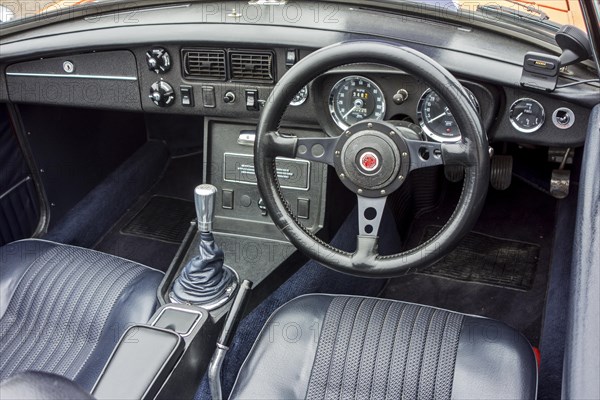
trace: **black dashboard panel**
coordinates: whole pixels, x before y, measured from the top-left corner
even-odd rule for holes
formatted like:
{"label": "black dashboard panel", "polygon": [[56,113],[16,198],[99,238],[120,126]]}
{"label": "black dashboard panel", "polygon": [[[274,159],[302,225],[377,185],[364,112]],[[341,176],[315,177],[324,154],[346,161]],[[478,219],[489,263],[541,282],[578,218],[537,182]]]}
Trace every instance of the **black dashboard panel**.
{"label": "black dashboard panel", "polygon": [[[505,106],[501,108],[497,126],[491,132],[491,139],[497,141],[504,141],[533,144],[543,144],[549,146],[579,146],[584,144],[590,110],[572,103],[548,97],[540,93],[516,88],[504,88]],[[509,115],[511,105],[522,99],[533,99],[541,104],[545,112],[545,119],[543,124],[537,131],[528,133],[517,130],[510,122]],[[574,118],[573,125],[567,129],[561,128],[553,122],[553,116],[558,109],[567,109],[573,112]]]}
{"label": "black dashboard panel", "polygon": [[[427,85],[416,78],[394,69],[376,65],[352,65],[337,69],[316,79],[311,87],[317,100],[318,119],[328,132],[338,135],[343,131],[335,125],[329,114],[328,105],[331,91],[335,83],[343,77],[354,76],[364,77],[371,80],[380,87],[385,97],[386,110],[384,120],[401,120],[415,123],[419,122],[417,110],[421,96],[429,89]],[[485,128],[489,130],[492,126],[499,106],[500,93],[495,86],[471,81],[461,80],[462,84],[474,93],[481,106],[481,115]],[[401,90],[405,90],[408,95],[406,100],[398,104],[394,101],[394,96]]]}
{"label": "black dashboard panel", "polygon": [[[77,19],[45,26],[33,31],[3,38],[1,42],[0,70],[7,67],[10,102],[60,103],[88,107],[140,110],[151,113],[200,115],[209,117],[259,120],[261,103],[266,102],[276,82],[287,70],[286,55],[292,48],[300,59],[316,49],[341,41],[363,39],[392,41],[423,52],[450,70],[472,91],[480,104],[482,119],[492,141],[507,141],[553,146],[575,146],[583,144],[585,123],[590,106],[600,101],[600,91],[592,85],[562,88],[550,94],[524,92],[519,85],[523,56],[528,51],[554,52],[556,47],[540,41],[528,41],[521,35],[504,35],[476,26],[467,20],[450,23],[429,17],[419,17],[359,6],[297,2],[292,7],[308,12],[292,13],[290,7],[277,8],[256,5],[241,8],[239,17],[233,16],[230,9],[219,3],[178,4]],[[340,132],[328,113],[327,104],[332,77],[358,73],[379,82],[389,105],[385,118],[403,119],[417,122],[416,106],[426,88],[413,78],[380,66],[351,66],[335,71],[309,84],[308,100],[301,105],[289,107],[284,118],[287,123],[320,128],[333,135]],[[214,49],[228,56],[232,51],[251,52],[273,52],[273,79],[263,82],[234,79],[228,75],[221,79],[195,79],[184,74],[182,49]],[[520,97],[538,99],[549,116],[540,130],[530,134],[517,131],[509,122],[509,108]],[[147,52],[157,48],[166,49],[172,64],[167,72],[158,74],[148,68]],[[73,61],[88,75],[122,76],[128,79],[87,80],[71,78],[61,68],[64,60]],[[569,129],[560,129],[552,124],[551,115],[559,107],[566,107],[574,112],[575,122]],[[395,105],[392,96],[406,85],[410,97],[403,104]],[[587,66],[572,66],[571,71],[581,79],[590,77],[592,72]],[[158,89],[168,94],[165,107],[156,106]],[[14,75],[50,70],[51,77]],[[567,84],[571,78],[565,76],[560,80]],[[255,108],[246,105],[251,99]],[[248,101],[247,92],[255,96]]]}
{"label": "black dashboard panel", "polygon": [[112,108],[124,110],[140,110],[140,100],[137,70],[133,54],[128,51],[107,51],[97,53],[79,54],[43,59],[12,64],[6,68],[6,76],[8,87],[8,94],[11,101],[18,103],[29,103],[59,105],[67,105],[91,108]]}
{"label": "black dashboard panel", "polygon": [[[216,202],[215,229],[224,233],[244,234],[279,240],[285,240],[280,231],[273,225],[267,214],[259,194],[254,170],[253,151],[253,140],[242,140],[244,133],[254,129],[254,124],[250,122],[211,119],[207,119],[205,129],[205,181],[218,187],[220,191]],[[300,160],[292,160],[279,158],[277,164],[278,178],[282,185],[281,189],[289,203],[289,207],[307,229],[316,232],[323,226],[326,194],[327,168],[325,164]],[[324,137],[323,133],[317,130],[284,127],[281,131],[301,137]]]}

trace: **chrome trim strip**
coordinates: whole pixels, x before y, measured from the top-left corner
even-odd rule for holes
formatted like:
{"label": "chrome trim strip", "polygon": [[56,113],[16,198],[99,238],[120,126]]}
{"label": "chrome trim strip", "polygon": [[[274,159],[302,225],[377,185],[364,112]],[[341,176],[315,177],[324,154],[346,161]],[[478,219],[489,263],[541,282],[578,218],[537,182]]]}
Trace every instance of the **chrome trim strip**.
{"label": "chrome trim strip", "polygon": [[0,200],[1,200],[10,194],[19,187],[23,184],[31,180],[32,179],[31,176],[27,176],[27,177],[23,179],[14,185],[5,192],[4,193],[0,195]]}
{"label": "chrome trim strip", "polygon": [[7,72],[6,75],[9,76],[32,77],[58,78],[90,79],[109,80],[137,81],[138,77],[119,76],[90,75],[66,74],[59,74],[37,73],[25,73],[11,72]]}

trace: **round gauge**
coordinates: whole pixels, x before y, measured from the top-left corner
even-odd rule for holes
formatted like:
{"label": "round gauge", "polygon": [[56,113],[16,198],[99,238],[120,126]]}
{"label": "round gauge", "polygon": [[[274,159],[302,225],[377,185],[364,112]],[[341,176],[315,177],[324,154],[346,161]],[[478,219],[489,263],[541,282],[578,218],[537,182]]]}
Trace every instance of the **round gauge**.
{"label": "round gauge", "polygon": [[385,111],[386,107],[384,95],[380,88],[372,81],[366,78],[359,76],[349,76],[342,79],[335,84],[331,91],[329,99],[329,109],[332,117],[336,124],[342,129],[346,129],[352,125],[363,120],[369,119],[382,120],[385,115]]}
{"label": "round gauge", "polygon": [[542,105],[537,101],[530,98],[524,98],[518,100],[511,105],[509,116],[510,121],[514,128],[521,132],[530,133],[537,131],[542,127],[545,121],[545,111]]}
{"label": "round gauge", "polygon": [[308,97],[309,91],[308,93],[308,88],[309,87],[305,86],[292,98],[292,100],[290,103],[291,106],[299,106],[305,103]]}
{"label": "round gauge", "polygon": [[[439,142],[455,142],[460,140],[461,134],[454,117],[446,103],[435,91],[429,89],[424,92],[419,101],[417,109],[417,115],[419,123],[428,137]],[[479,114],[480,106],[478,101],[474,94],[468,89],[464,88],[471,101]]]}

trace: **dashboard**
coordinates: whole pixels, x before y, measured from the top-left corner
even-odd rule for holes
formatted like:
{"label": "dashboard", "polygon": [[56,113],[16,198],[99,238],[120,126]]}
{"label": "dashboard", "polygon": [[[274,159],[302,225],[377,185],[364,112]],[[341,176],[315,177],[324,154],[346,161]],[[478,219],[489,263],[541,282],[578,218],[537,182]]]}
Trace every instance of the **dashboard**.
{"label": "dashboard", "polygon": [[[250,48],[200,47],[188,45],[165,45],[120,50],[73,54],[8,64],[5,68],[8,99],[13,102],[54,104],[141,111],[152,113],[198,114],[210,117],[230,117],[256,119],[279,78],[311,50],[299,48]],[[355,64],[337,68],[307,83],[300,93],[290,95],[290,106],[284,118],[285,123],[318,126],[328,135],[337,136],[350,125],[364,119],[408,121],[419,126],[424,139],[441,142],[457,141],[460,137],[460,130],[444,100],[443,93],[435,93],[417,78],[382,65]],[[583,144],[589,109],[580,105],[516,87],[507,87],[486,81],[484,76],[477,80],[458,76],[467,94],[480,115],[491,141],[507,141],[552,146],[576,146]]]}
{"label": "dashboard", "polygon": [[[479,111],[490,141],[574,148],[583,144],[590,110],[600,99],[600,90],[593,84],[565,87],[550,93],[525,89],[519,85],[524,55],[530,51],[551,52],[556,49],[545,42],[522,36],[515,32],[508,36],[474,25],[471,21],[447,23],[422,15],[417,18],[411,15],[337,3],[319,5],[320,14],[300,13],[292,22],[284,11],[292,9],[292,4],[279,9],[268,5],[243,6],[237,14],[220,3],[184,3],[166,6],[143,8],[128,12],[70,19],[0,39],[0,101],[136,111],[155,114],[176,114],[258,121],[262,108],[279,79],[297,62],[319,48],[338,42],[361,39],[389,41],[421,51],[445,67],[461,81],[474,107]],[[307,83],[301,93],[289,93],[291,103],[284,118],[284,125],[319,128],[329,135],[339,135],[349,124],[365,118],[408,121],[420,126],[424,139],[436,141],[457,141],[460,131],[444,101],[444,93],[435,93],[415,77],[382,65],[351,64],[331,71]],[[590,65],[578,65],[561,75],[560,83],[572,83],[574,79],[589,79],[595,73]],[[293,9],[316,11],[311,3],[294,2]]]}

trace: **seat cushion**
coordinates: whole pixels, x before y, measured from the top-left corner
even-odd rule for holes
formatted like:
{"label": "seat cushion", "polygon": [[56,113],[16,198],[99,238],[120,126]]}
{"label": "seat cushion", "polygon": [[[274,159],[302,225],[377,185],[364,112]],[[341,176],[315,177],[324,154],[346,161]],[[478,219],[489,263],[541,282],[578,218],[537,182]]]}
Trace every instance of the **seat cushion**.
{"label": "seat cushion", "polygon": [[157,289],[163,277],[163,273],[130,261],[91,250],[39,240],[26,240],[13,243],[0,248],[0,355],[0,381],[22,371],[32,370],[57,374],[74,381],[84,389],[90,391],[123,332],[131,324],[147,322],[157,307]]}
{"label": "seat cushion", "polygon": [[537,363],[531,346],[521,334],[500,322],[429,307],[389,300],[347,296],[308,295],[293,300],[274,313],[263,329],[239,373],[231,398],[292,399],[354,398],[367,399],[403,398],[416,399],[535,399],[537,387]]}
{"label": "seat cushion", "polygon": [[33,372],[29,371],[14,375],[4,381],[0,382],[0,399],[5,400],[60,400],[64,399],[83,400],[94,400],[91,394],[84,391],[72,381],[60,376],[41,372]]}

